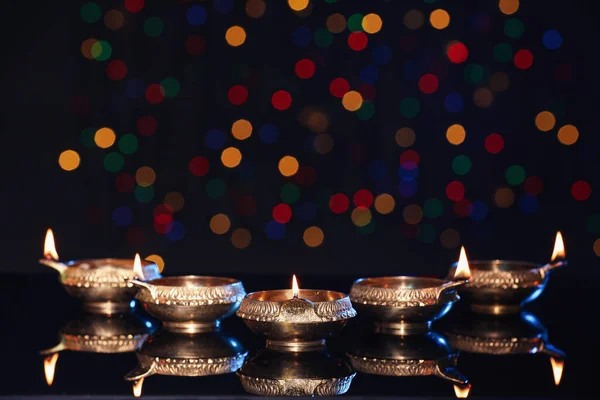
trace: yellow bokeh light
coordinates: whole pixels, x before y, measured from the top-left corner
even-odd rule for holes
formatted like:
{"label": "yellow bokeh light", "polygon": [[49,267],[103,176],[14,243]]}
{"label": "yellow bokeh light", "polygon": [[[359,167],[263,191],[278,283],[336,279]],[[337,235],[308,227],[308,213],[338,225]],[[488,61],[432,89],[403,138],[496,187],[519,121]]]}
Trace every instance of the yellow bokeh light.
{"label": "yellow bokeh light", "polygon": [[488,88],[484,87],[479,87],[481,88],[476,89],[473,95],[473,100],[476,105],[481,108],[485,108],[489,107],[492,103],[494,98],[492,91]]}
{"label": "yellow bokeh light", "polygon": [[460,235],[455,229],[448,228],[441,233],[440,238],[443,247],[449,249],[458,247],[460,243]]}
{"label": "yellow bokeh light", "polygon": [[241,119],[234,122],[231,130],[234,137],[239,140],[244,140],[250,137],[253,129],[252,125],[249,121],[244,119]]}
{"label": "yellow bokeh light", "polygon": [[374,203],[375,209],[381,214],[389,214],[394,210],[395,206],[395,199],[389,194],[385,193],[377,196]]}
{"label": "yellow bokeh light", "polygon": [[396,133],[395,138],[397,144],[401,147],[407,148],[413,145],[416,139],[415,133],[412,129],[407,127],[404,127],[399,129]]}
{"label": "yellow bokeh light", "polygon": [[116,139],[116,135],[114,131],[108,127],[104,127],[97,130],[94,137],[94,141],[98,147],[103,148],[109,148],[114,144]]}
{"label": "yellow bokeh light", "polygon": [[135,176],[137,182],[139,186],[145,187],[150,186],[155,182],[156,177],[156,173],[151,167],[147,166],[143,166],[138,169]]}
{"label": "yellow bokeh light", "polygon": [[324,112],[311,110],[306,113],[305,123],[310,130],[316,133],[322,133],[326,131],[329,125],[329,121],[328,117]]}
{"label": "yellow bokeh light", "polygon": [[180,211],[183,207],[185,202],[184,197],[180,192],[170,192],[165,195],[164,202],[164,204],[168,205],[174,212]]}
{"label": "yellow bokeh light", "polygon": [[333,138],[329,135],[324,133],[316,136],[314,140],[313,145],[317,153],[322,154],[326,154],[330,152],[333,148],[334,143]]}
{"label": "yellow bokeh light", "polygon": [[336,13],[331,15],[327,18],[326,25],[329,31],[333,33],[339,33],[343,32],[346,28],[346,19],[343,14]]}
{"label": "yellow bokeh light", "polygon": [[232,232],[231,241],[233,246],[239,249],[243,249],[249,246],[251,242],[252,236],[250,232],[246,229],[242,228],[238,228]]}
{"label": "yellow bokeh light", "polygon": [[316,247],[322,244],[324,237],[324,233],[320,228],[315,226],[311,226],[305,230],[303,235],[303,239],[306,245],[310,247]]}
{"label": "yellow bokeh light", "polygon": [[362,21],[362,26],[364,31],[371,34],[374,34],[378,32],[382,29],[383,22],[380,16],[371,12],[370,14],[365,15]]}
{"label": "yellow bokeh light", "polygon": [[152,262],[156,264],[160,272],[162,273],[164,269],[165,263],[163,259],[160,255],[154,254],[145,257],[145,260]]}
{"label": "yellow bokeh light", "polygon": [[596,256],[600,257],[600,238],[598,239],[596,239],[593,246],[594,251],[596,255]]}
{"label": "yellow bokeh light", "polygon": [[407,28],[411,30],[415,30],[420,28],[424,22],[424,16],[422,12],[418,10],[414,9],[407,12],[404,17],[404,23]]}
{"label": "yellow bokeh light", "polygon": [[422,220],[423,216],[423,210],[418,204],[413,204],[406,207],[403,212],[403,216],[406,223],[413,225],[418,224]]}
{"label": "yellow bokeh light", "polygon": [[221,160],[224,166],[231,168],[237,167],[240,164],[242,157],[240,150],[234,147],[231,147],[224,149],[221,155]]}
{"label": "yellow bokeh light", "polygon": [[245,9],[248,16],[252,18],[259,18],[264,14],[266,6],[264,0],[248,0]]}
{"label": "yellow bokeh light", "polygon": [[211,218],[210,223],[210,228],[214,234],[224,234],[229,231],[231,224],[229,218],[224,214],[216,214]]}
{"label": "yellow bokeh light", "polygon": [[571,145],[575,143],[578,139],[579,135],[578,129],[573,125],[568,124],[564,126],[559,129],[558,134],[558,139],[562,144],[567,145]]}
{"label": "yellow bokeh light", "polygon": [[246,33],[244,29],[240,26],[235,25],[229,28],[226,32],[225,38],[228,44],[233,47],[237,47],[242,45],[246,39]]}
{"label": "yellow bokeh light", "polygon": [[541,131],[546,132],[552,130],[555,126],[556,122],[556,118],[551,112],[547,111],[543,111],[536,115],[535,124],[537,128]]}
{"label": "yellow bokeh light", "polygon": [[345,109],[349,111],[354,111],[358,110],[362,106],[363,100],[362,96],[359,92],[355,91],[350,91],[343,95],[342,102]]}
{"label": "yellow bokeh light", "polygon": [[77,169],[80,164],[80,156],[76,151],[72,150],[64,150],[59,156],[58,163],[61,168],[66,171],[71,171]]}
{"label": "yellow bokeh light", "polygon": [[449,26],[450,20],[450,16],[448,12],[442,9],[437,9],[432,12],[429,19],[431,25],[435,28],[440,30],[445,28]]}
{"label": "yellow bokeh light", "polygon": [[298,172],[299,164],[296,158],[292,156],[285,156],[280,159],[278,166],[279,171],[282,175],[287,177],[292,176]]}
{"label": "yellow bokeh light", "polygon": [[506,15],[511,15],[515,13],[519,8],[520,4],[519,0],[499,0],[499,5],[498,5],[501,12]]}
{"label": "yellow bokeh light", "polygon": [[308,7],[309,3],[309,0],[288,0],[288,4],[291,9],[295,11],[301,11]]}
{"label": "yellow bokeh light", "polygon": [[352,211],[351,215],[351,219],[354,224],[359,227],[362,227],[367,225],[371,222],[372,216],[370,209],[365,207],[357,207]]}
{"label": "yellow bokeh light", "polygon": [[448,142],[454,145],[459,145],[464,142],[466,136],[466,132],[463,126],[459,124],[454,124],[447,129],[446,136]]}
{"label": "yellow bokeh light", "polygon": [[498,208],[507,208],[511,206],[514,202],[515,196],[513,191],[509,188],[499,188],[494,195],[494,201]]}
{"label": "yellow bokeh light", "polygon": [[503,72],[497,72],[492,75],[490,79],[490,87],[493,91],[497,92],[501,92],[505,91],[509,88],[510,84],[509,78],[507,74]]}

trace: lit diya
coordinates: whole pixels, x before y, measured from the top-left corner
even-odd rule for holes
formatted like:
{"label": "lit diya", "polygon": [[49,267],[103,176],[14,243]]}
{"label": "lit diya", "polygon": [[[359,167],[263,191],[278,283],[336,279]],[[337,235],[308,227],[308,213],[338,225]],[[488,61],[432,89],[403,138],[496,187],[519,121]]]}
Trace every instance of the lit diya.
{"label": "lit diya", "polygon": [[[472,276],[467,285],[460,289],[461,296],[470,303],[473,311],[481,313],[498,315],[502,314],[519,313],[522,306],[536,299],[544,291],[549,279],[549,272],[553,269],[567,265],[566,256],[563,239],[561,233],[557,232],[554,248],[550,262],[542,266],[531,262],[498,260],[469,261]],[[452,275],[455,266],[449,271]]]}
{"label": "lit diya", "polygon": [[258,334],[266,338],[267,347],[277,348],[281,350],[297,351],[312,350],[324,346],[326,338],[333,335],[346,325],[347,321],[357,315],[346,293],[325,290],[299,289],[295,275],[293,275],[292,290],[269,290],[250,293],[245,296],[237,315],[242,318],[248,327]]}
{"label": "lit diya", "polygon": [[175,334],[167,331],[160,331],[146,340],[141,346],[136,353],[138,360],[138,366],[126,375],[125,380],[133,382],[133,390],[135,398],[141,396],[144,379],[152,375],[182,376],[191,377],[209,376],[232,373],[238,370],[242,365],[248,352],[237,339],[226,334],[211,332],[198,335]]}
{"label": "lit diya", "polygon": [[248,393],[264,396],[334,396],[343,394],[347,392],[356,373],[345,359],[333,356],[326,350],[303,352],[282,352],[267,348],[246,362],[237,373],[243,387]]}
{"label": "lit diya", "polygon": [[[101,259],[91,259],[72,261],[65,263],[60,262],[56,249],[52,230],[48,229],[44,245],[44,258],[39,260],[40,263],[55,269],[60,273],[60,282],[70,295],[81,300],[86,311],[93,313],[109,315],[129,311],[130,303],[138,290],[133,284],[126,282],[134,277],[134,260],[109,258]],[[149,279],[160,278],[160,273],[156,264],[144,260],[141,264],[145,275]],[[139,255],[135,255],[138,260]]]}
{"label": "lit diya", "polygon": [[151,315],[163,322],[163,327],[168,331],[183,333],[198,333],[207,332],[219,329],[221,320],[231,315],[238,309],[245,294],[245,290],[241,281],[231,278],[207,276],[178,276],[153,279],[146,279],[145,273],[138,263],[134,268],[137,278],[128,280],[128,283],[141,288],[135,297]]}
{"label": "lit diya", "polygon": [[40,352],[44,357],[44,371],[47,383],[50,387],[54,380],[55,372],[59,354],[64,351],[96,353],[101,354],[112,354],[132,352],[136,350],[147,337],[156,330],[158,324],[146,317],[131,312],[110,317],[96,314],[86,314],[80,319],[69,321],[60,329],[59,338],[59,343],[53,347]]}
{"label": "lit diya", "polygon": [[469,263],[463,246],[461,250],[458,265],[450,279],[446,280],[431,278],[403,276],[364,278],[355,281],[351,289],[350,298],[354,306],[360,314],[373,320],[377,331],[402,335],[418,334],[429,330],[432,322],[442,317],[448,313],[455,302],[460,299],[457,292],[457,288],[466,284],[470,276]]}
{"label": "lit diya", "polygon": [[357,335],[352,344],[348,356],[353,367],[356,371],[368,374],[387,376],[435,376],[447,380],[460,389],[469,388],[468,379],[456,369],[459,351],[452,346],[445,337],[438,333],[430,331],[421,335],[399,336],[379,333],[367,332]]}
{"label": "lit diya", "polygon": [[449,341],[454,347],[463,352],[499,356],[504,356],[528,354],[543,354],[549,356],[555,383],[558,387],[560,382],[566,356],[564,352],[553,346],[548,339],[548,331],[533,314],[524,311],[519,314],[515,314],[499,317],[494,316],[468,313],[461,316],[448,325],[448,330],[445,334]]}

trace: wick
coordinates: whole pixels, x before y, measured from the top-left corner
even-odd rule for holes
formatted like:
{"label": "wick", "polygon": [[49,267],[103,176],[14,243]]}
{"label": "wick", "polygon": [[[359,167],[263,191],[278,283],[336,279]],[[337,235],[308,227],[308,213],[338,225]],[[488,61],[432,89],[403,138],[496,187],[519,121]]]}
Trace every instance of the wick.
{"label": "wick", "polygon": [[296,293],[294,294],[293,295],[293,299],[298,299],[298,294]]}

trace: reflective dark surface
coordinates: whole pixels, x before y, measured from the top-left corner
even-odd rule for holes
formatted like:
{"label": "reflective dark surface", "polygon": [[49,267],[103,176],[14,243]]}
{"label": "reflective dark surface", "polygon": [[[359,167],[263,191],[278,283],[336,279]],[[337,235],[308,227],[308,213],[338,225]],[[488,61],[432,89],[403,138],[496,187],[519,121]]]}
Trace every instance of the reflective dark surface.
{"label": "reflective dark surface", "polygon": [[[395,346],[389,346],[372,335],[363,340],[365,322],[359,318],[350,322],[340,335],[328,342],[329,357],[341,360],[358,344],[375,355],[385,355],[386,347],[397,355],[418,358],[446,356],[447,344],[459,346],[456,368],[473,384],[469,398],[492,396],[500,398],[534,397],[557,398],[572,398],[593,397],[597,386],[594,366],[599,354],[591,321],[594,301],[592,282],[563,279],[556,275],[542,296],[527,307],[529,313],[506,319],[492,319],[471,314],[460,300],[448,315],[434,324],[434,331],[449,342],[436,347],[417,340],[388,339]],[[39,351],[55,347],[66,327],[81,327],[90,318],[82,314],[78,302],[66,295],[52,274],[31,276],[17,275],[0,275],[1,324],[0,337],[3,344],[3,360],[10,367],[2,369],[0,395],[39,396],[80,396],[84,395],[132,398],[132,385],[123,378],[138,365],[138,358],[131,352],[110,354],[66,349],[60,352],[52,386],[48,387],[44,373],[44,358]],[[452,382],[432,376],[384,376],[357,372],[344,397],[392,396],[403,397],[455,397]],[[244,389],[236,372],[218,375],[197,377],[154,375],[144,382],[142,398],[154,396],[251,396]],[[223,333],[249,351],[249,359],[255,358],[265,343],[234,316],[223,321]],[[347,292],[356,277],[303,276],[299,283],[305,288],[320,288]],[[243,276],[234,276],[242,280],[248,291],[289,287],[289,276]],[[519,342],[518,351],[474,351],[455,339],[457,335],[463,338],[479,338],[482,342],[466,341],[494,349],[494,341]],[[563,351],[566,355],[561,383],[556,387],[550,359],[561,364]],[[269,357],[259,355],[259,360],[268,360],[263,373],[268,373]]]}

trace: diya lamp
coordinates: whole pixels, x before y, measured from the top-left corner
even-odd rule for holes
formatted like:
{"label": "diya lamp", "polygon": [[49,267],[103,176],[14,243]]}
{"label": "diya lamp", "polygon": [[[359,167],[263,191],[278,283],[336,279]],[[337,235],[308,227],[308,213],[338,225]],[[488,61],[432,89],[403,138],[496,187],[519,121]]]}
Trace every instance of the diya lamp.
{"label": "diya lamp", "polygon": [[448,324],[445,334],[451,344],[457,349],[465,353],[483,354],[497,356],[505,356],[529,354],[544,354],[550,358],[555,385],[560,385],[566,354],[552,345],[548,338],[548,331],[534,315],[523,310],[520,314],[513,314],[500,317],[489,315],[467,313]]}
{"label": "diya lamp", "polygon": [[[60,262],[55,246],[53,231],[48,229],[44,245],[44,258],[39,260],[40,263],[55,269],[60,273],[60,281],[67,292],[72,296],[81,300],[85,311],[92,313],[109,315],[129,311],[130,303],[138,289],[126,281],[134,277],[134,260],[109,258],[101,259],[89,259],[70,261],[66,263]],[[160,273],[156,264],[144,260],[141,264],[145,276],[150,279],[160,277]],[[138,254],[135,259],[140,259]]]}
{"label": "diya lamp", "polygon": [[[401,377],[406,376],[435,376],[447,380],[453,384],[458,398],[467,398],[470,388],[469,380],[456,369],[459,352],[446,338],[437,332],[430,331],[420,335],[400,336],[381,333],[365,332],[356,336],[347,355],[353,368],[359,372],[376,375]],[[465,397],[460,397],[465,393]]]}
{"label": "diya lamp", "polygon": [[460,299],[456,288],[466,285],[470,276],[469,263],[463,246],[461,249],[459,262],[451,277],[445,280],[434,278],[399,276],[364,278],[355,281],[351,289],[350,298],[358,313],[374,321],[376,331],[400,335],[407,335],[423,333],[428,331],[433,321],[441,318],[449,312],[455,302]]}
{"label": "diya lamp", "polygon": [[244,321],[249,328],[266,339],[267,347],[274,348],[284,351],[306,351],[313,350],[323,347],[326,339],[336,333],[345,326],[348,321],[356,315],[349,298],[345,293],[326,290],[299,289],[295,275],[293,275],[292,290],[269,290],[250,293],[245,296],[237,313]]}
{"label": "diya lamp", "polygon": [[46,381],[49,387],[53,384],[59,354],[64,351],[96,353],[101,354],[112,354],[132,352],[136,350],[147,337],[156,330],[157,324],[149,318],[131,312],[112,316],[108,316],[96,314],[86,314],[82,318],[70,321],[61,328],[59,334],[59,343],[55,346],[40,352],[44,357],[44,370]]}
{"label": "diya lamp", "polygon": [[347,360],[334,356],[325,349],[317,351],[298,352],[280,351],[276,349],[267,348],[261,351],[255,356],[246,362],[236,373],[240,379],[243,388],[249,393],[264,396],[307,396],[311,397],[318,396],[334,396],[343,394],[348,391],[353,378],[356,374]]}
{"label": "diya lamp", "polygon": [[239,341],[231,336],[216,332],[205,333],[197,335],[177,334],[164,330],[149,337],[140,347],[136,353],[139,365],[125,376],[125,380],[133,382],[133,392],[135,397],[140,397],[144,380],[152,375],[183,376],[192,377],[209,376],[232,373],[238,370],[242,365],[248,353]]}
{"label": "diya lamp", "polygon": [[234,278],[189,275],[185,276],[161,277],[154,279],[146,279],[145,272],[138,263],[135,267],[136,278],[126,281],[140,289],[135,297],[143,306],[146,311],[163,323],[163,328],[172,332],[185,333],[198,333],[214,331],[219,329],[221,320],[231,315],[239,308],[245,292],[242,282]]}
{"label": "diya lamp", "polygon": [[[522,306],[536,299],[544,290],[549,280],[550,270],[567,265],[566,256],[563,239],[561,233],[557,232],[554,248],[549,264],[541,265],[524,261],[484,260],[470,261],[471,272],[472,276],[468,283],[459,290],[461,296],[471,304],[471,308],[474,312],[498,315],[519,313]],[[451,275],[456,266],[453,266],[450,271]]]}

